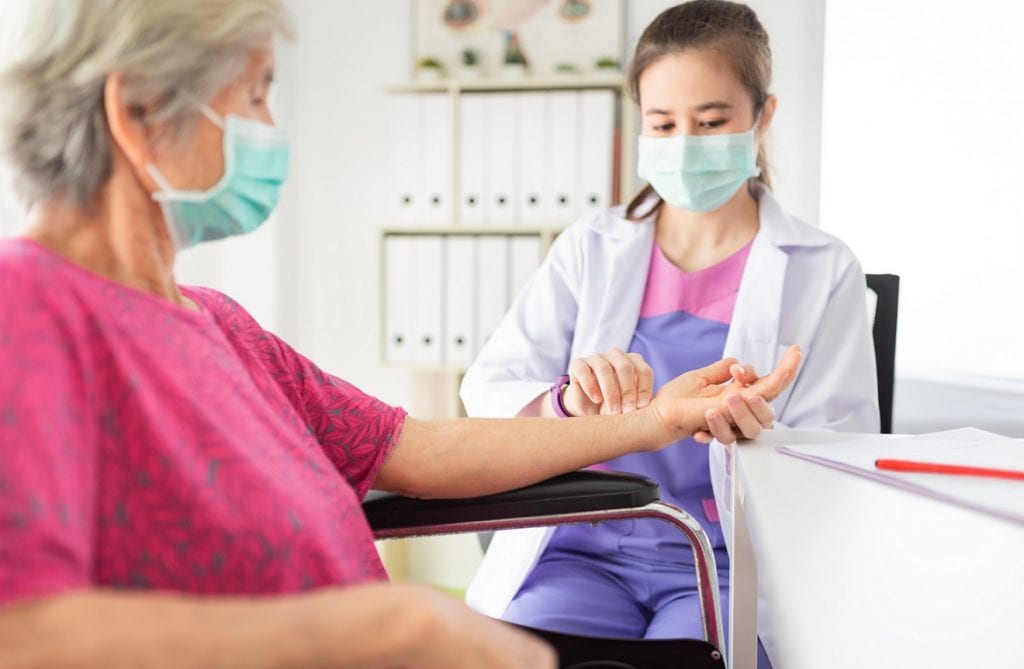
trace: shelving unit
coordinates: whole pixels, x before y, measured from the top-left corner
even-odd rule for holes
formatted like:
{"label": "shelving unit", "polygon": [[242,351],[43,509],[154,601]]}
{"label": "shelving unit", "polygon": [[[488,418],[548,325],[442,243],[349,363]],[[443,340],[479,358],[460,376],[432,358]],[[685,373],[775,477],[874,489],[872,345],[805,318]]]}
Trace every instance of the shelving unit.
{"label": "shelving unit", "polygon": [[[611,75],[530,77],[519,80],[511,79],[451,79],[432,81],[418,81],[387,86],[385,92],[393,94],[446,93],[452,97],[453,132],[452,161],[452,191],[450,195],[452,203],[459,202],[460,148],[460,138],[458,130],[461,126],[459,98],[465,93],[592,90],[611,90],[617,94],[617,116],[616,127],[620,130],[619,159],[619,192],[621,197],[627,198],[635,191],[636,185],[635,175],[637,114],[626,89],[623,74],[617,72]],[[459,212],[457,208],[452,211],[451,227],[460,227]],[[552,221],[549,229],[560,229],[569,223]],[[480,234],[503,234],[491,229],[482,229]]]}
{"label": "shelving unit", "polygon": [[448,415],[460,415],[462,411],[456,392],[466,365],[388,361],[386,353],[388,340],[386,294],[388,264],[385,249],[387,239],[397,237],[430,237],[471,236],[480,238],[498,236],[509,238],[520,237],[534,237],[539,240],[541,255],[545,254],[556,237],[571,220],[545,222],[540,225],[467,225],[461,220],[460,193],[462,138],[461,98],[464,94],[606,90],[615,93],[613,132],[617,132],[617,155],[612,155],[618,164],[611,167],[610,172],[618,177],[612,192],[613,203],[630,197],[635,190],[635,140],[637,124],[636,111],[624,88],[622,73],[596,74],[585,76],[562,75],[519,79],[451,79],[432,81],[423,80],[387,86],[384,91],[397,95],[434,94],[442,93],[450,96],[451,131],[450,162],[450,190],[447,196],[451,204],[448,224],[423,225],[395,224],[394,220],[387,221],[380,231],[381,281],[382,295],[380,351],[383,365],[441,377],[447,393],[455,395],[447,406]]}

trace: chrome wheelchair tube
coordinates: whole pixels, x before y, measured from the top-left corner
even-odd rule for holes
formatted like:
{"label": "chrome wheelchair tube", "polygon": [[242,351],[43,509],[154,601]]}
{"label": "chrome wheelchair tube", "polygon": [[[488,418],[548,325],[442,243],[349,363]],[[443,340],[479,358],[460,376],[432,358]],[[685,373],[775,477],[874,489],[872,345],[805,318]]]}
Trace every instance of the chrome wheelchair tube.
{"label": "chrome wheelchair tube", "polygon": [[597,523],[606,521],[645,518],[656,518],[672,524],[686,536],[693,552],[705,640],[712,644],[724,654],[725,650],[722,623],[716,560],[707,536],[700,524],[689,514],[675,506],[661,501],[655,501],[641,507],[546,515],[533,517],[425,525],[411,528],[375,530],[374,534],[377,539],[386,539],[493,531],[574,524]]}

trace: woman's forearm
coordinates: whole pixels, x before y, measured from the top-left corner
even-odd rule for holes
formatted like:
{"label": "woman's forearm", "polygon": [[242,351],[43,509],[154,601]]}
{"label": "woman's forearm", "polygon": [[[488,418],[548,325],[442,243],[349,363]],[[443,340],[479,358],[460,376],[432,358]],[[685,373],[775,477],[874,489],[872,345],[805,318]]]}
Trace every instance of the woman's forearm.
{"label": "woman's forearm", "polygon": [[[376,487],[414,497],[471,497],[513,489],[626,454],[663,445],[673,440],[653,410],[644,409],[625,414],[584,417],[562,420],[542,418],[492,419],[461,419],[429,422],[408,418],[397,448],[377,479]],[[415,446],[403,447],[403,442]]]}
{"label": "woman's forearm", "polygon": [[267,598],[198,597],[150,593],[123,593],[99,590],[57,596],[0,610],[0,669],[43,668],[82,669],[157,668],[192,669],[273,669],[289,667],[391,668],[408,663],[428,630],[416,597],[400,587],[380,584],[320,591],[312,594]]}

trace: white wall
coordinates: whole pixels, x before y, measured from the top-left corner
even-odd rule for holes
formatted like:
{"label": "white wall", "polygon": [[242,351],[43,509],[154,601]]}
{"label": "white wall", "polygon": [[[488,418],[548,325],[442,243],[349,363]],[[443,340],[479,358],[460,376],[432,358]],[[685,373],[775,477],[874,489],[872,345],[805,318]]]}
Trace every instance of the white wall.
{"label": "white wall", "polygon": [[1019,111],[1024,105],[1024,43],[1020,34],[1024,6],[999,0],[978,0],[969,5],[918,0],[830,0],[827,11],[823,141],[822,226],[846,239],[869,272],[893,272],[902,276],[895,428],[917,431],[968,423],[1024,436],[1024,341],[1020,291],[1024,283],[1024,203],[1019,196],[1024,179],[1024,137]]}
{"label": "white wall", "polygon": [[1024,378],[1020,287],[1024,285],[1024,265],[1019,261],[1024,242],[1024,201],[1019,197],[1024,180],[1024,133],[1019,113],[1024,104],[1024,42],[1020,34],[1024,6],[999,0],[976,0],[967,12],[959,3],[917,2],[913,0],[831,1],[827,21],[825,144],[822,207],[824,225],[849,241],[869,271],[887,271],[902,274],[900,366],[906,374],[959,373]]}

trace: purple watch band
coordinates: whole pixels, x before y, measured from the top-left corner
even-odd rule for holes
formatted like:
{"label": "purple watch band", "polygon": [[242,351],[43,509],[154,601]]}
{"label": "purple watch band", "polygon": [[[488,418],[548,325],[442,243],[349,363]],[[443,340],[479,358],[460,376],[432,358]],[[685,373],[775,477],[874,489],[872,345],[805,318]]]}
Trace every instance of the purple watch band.
{"label": "purple watch band", "polygon": [[570,378],[566,373],[559,377],[551,388],[550,392],[551,404],[553,410],[556,415],[561,418],[568,418],[573,416],[565,408],[562,402],[562,389],[570,383]]}

